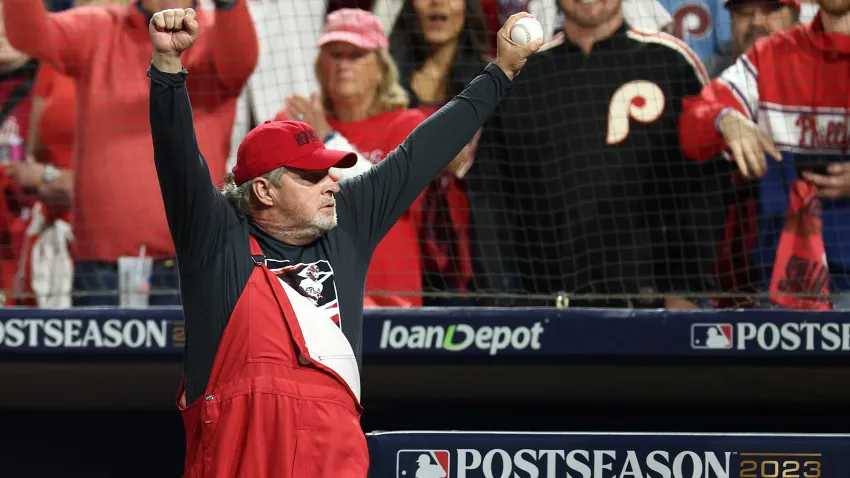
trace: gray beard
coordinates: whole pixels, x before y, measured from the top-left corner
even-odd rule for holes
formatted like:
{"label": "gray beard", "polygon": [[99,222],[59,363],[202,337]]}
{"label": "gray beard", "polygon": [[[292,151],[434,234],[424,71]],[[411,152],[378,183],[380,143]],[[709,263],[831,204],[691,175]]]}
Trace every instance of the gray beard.
{"label": "gray beard", "polygon": [[333,219],[328,219],[320,218],[317,216],[312,219],[309,225],[320,233],[318,235],[325,234],[337,226],[337,213],[335,207],[334,210]]}

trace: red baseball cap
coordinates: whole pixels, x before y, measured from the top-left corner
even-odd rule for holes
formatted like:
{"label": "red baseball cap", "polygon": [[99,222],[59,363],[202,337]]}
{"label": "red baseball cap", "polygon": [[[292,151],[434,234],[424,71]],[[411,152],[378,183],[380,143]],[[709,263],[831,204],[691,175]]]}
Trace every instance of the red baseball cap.
{"label": "red baseball cap", "polygon": [[370,12],[361,9],[343,8],[334,11],[327,15],[323,33],[318,42],[319,47],[332,42],[342,42],[351,44],[366,50],[373,50],[380,49],[388,52],[389,42],[385,30],[375,15]]}
{"label": "red baseball cap", "polygon": [[246,134],[238,149],[236,164],[233,169],[234,182],[238,185],[283,166],[307,170],[324,170],[332,167],[345,168],[353,166],[357,160],[356,153],[324,149],[326,148],[312,127],[305,123],[296,121],[266,121]]}

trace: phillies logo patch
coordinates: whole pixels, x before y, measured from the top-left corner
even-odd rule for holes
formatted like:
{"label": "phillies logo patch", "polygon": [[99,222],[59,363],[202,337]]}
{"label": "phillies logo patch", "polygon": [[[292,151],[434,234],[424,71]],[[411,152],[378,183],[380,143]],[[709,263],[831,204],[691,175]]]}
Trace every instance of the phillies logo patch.
{"label": "phillies logo patch", "polygon": [[659,119],[664,111],[665,105],[665,94],[657,84],[644,80],[633,80],[619,87],[613,95],[609,105],[606,141],[608,145],[618,144],[626,140],[631,131],[631,119],[646,124],[651,123]]}
{"label": "phillies logo patch", "polygon": [[278,278],[307,299],[317,308],[327,311],[333,322],[340,326],[337,292],[333,278],[333,269],[327,261],[319,261],[314,263],[289,265],[272,271]]}

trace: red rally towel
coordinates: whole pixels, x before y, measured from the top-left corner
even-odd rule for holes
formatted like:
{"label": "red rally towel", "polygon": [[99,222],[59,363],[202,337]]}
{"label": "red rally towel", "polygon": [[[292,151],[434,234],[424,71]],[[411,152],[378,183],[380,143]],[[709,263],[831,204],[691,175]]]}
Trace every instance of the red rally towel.
{"label": "red rally towel", "polygon": [[829,297],[830,276],[827,265],[822,233],[822,206],[817,194],[817,185],[798,179],[792,185],[787,217],[779,242],[770,285],[770,301],[787,308],[803,310],[832,310],[832,305]]}

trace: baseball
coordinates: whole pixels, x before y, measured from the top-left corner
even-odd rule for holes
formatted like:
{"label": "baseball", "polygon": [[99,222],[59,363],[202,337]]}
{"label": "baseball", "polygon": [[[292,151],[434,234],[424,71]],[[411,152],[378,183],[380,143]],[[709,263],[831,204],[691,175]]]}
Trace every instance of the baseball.
{"label": "baseball", "polygon": [[543,29],[541,24],[536,19],[528,17],[524,17],[517,21],[512,28],[510,34],[511,40],[520,45],[524,45],[543,38]]}

